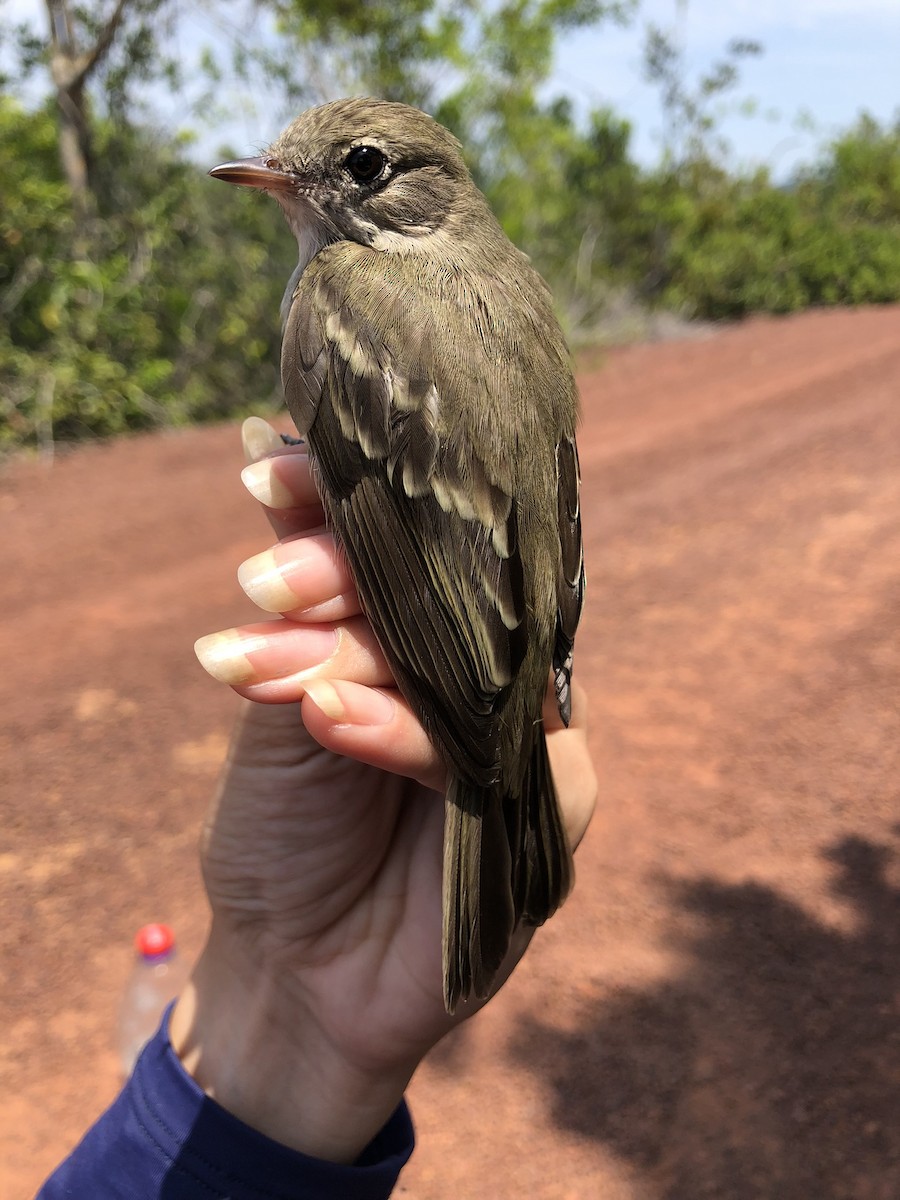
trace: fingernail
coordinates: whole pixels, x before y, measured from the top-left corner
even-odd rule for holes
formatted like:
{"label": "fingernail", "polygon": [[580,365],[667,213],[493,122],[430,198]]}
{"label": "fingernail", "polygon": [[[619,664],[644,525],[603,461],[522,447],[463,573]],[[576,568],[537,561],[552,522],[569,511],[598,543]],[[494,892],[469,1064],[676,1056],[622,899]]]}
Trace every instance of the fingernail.
{"label": "fingernail", "polygon": [[278,460],[265,459],[253,462],[242,470],[241,479],[248,490],[256,499],[269,508],[282,509],[295,507],[298,503],[293,494],[275,473],[273,464]]}
{"label": "fingernail", "polygon": [[298,598],[285,581],[282,571],[276,559],[274,552],[270,549],[256,555],[242,563],[237,572],[239,584],[251,600],[265,611],[276,613],[287,612],[298,607]]}
{"label": "fingernail", "polygon": [[227,630],[202,637],[195,644],[195,652],[202,666],[214,679],[232,686],[240,686],[274,680],[316,669],[329,661],[338,650],[339,636],[334,628],[287,627],[281,623],[273,624],[271,632],[256,634],[236,629]]}
{"label": "fingernail", "polygon": [[395,710],[394,701],[387,695],[375,689],[350,683],[337,683],[324,679],[314,679],[305,684],[305,690],[316,705],[333,721],[347,724],[377,726],[387,724],[393,717]]}
{"label": "fingernail", "polygon": [[324,712],[332,721],[343,722],[346,715],[346,709],[336,689],[328,680],[310,680],[305,686],[305,693],[311,697],[316,706]]}
{"label": "fingernail", "polygon": [[[250,649],[249,640],[241,638],[233,632],[223,632],[203,636],[194,643],[194,650],[201,665],[212,677],[221,682],[234,686],[251,682],[256,679],[256,673],[246,654],[246,650]],[[256,640],[262,645],[264,639],[260,638]]]}
{"label": "fingernail", "polygon": [[251,463],[275,451],[283,448],[283,442],[272,426],[262,418],[253,416],[246,419],[242,424],[241,433],[244,452],[248,462]]}

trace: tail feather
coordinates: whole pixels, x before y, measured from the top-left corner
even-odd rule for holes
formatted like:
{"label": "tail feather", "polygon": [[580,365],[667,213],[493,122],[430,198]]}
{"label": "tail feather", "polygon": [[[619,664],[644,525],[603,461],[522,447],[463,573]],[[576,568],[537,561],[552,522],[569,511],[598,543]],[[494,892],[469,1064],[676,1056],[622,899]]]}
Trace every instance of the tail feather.
{"label": "tail feather", "polygon": [[444,841],[443,963],[445,1006],[452,1013],[460,1001],[472,995],[483,999],[489,992],[491,983],[507,952],[515,921],[510,885],[511,864],[510,851],[502,810],[496,788],[479,788],[454,777],[448,789],[446,807]]}
{"label": "tail feather", "polygon": [[515,926],[521,921],[538,926],[556,910],[570,890],[573,875],[571,855],[559,811],[548,759],[544,731],[539,727],[520,796],[502,795],[497,786],[482,788],[453,777],[447,793],[444,841],[443,963],[445,1004],[450,1013],[467,997],[486,998],[508,950]]}
{"label": "tail feather", "polygon": [[516,911],[516,917],[533,926],[540,925],[552,915],[563,902],[570,891],[574,878],[574,870],[571,852],[560,814],[557,796],[548,757],[544,729],[540,727],[535,743],[520,802],[523,815],[521,821],[522,835],[518,857],[522,879],[518,889],[521,899]]}

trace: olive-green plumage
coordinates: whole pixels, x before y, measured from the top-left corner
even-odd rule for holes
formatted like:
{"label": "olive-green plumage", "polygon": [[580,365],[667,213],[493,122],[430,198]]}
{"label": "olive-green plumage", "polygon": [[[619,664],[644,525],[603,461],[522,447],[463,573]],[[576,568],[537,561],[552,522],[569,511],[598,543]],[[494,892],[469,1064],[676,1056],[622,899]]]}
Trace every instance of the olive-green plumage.
{"label": "olive-green plumage", "polygon": [[316,465],[325,514],[350,563],[361,602],[400,686],[449,768],[444,861],[444,987],[446,1007],[487,994],[519,920],[539,924],[556,909],[571,885],[571,862],[547,759],[540,710],[551,670],[561,714],[568,721],[572,647],[584,593],[575,440],[577,398],[566,344],[553,314],[549,290],[527,260],[506,238],[471,179],[454,137],[418,109],[381,101],[355,98],[305,112],[282,133],[265,158],[222,165],[213,175],[273,192],[297,237],[301,257],[286,294],[282,375],[288,407]]}

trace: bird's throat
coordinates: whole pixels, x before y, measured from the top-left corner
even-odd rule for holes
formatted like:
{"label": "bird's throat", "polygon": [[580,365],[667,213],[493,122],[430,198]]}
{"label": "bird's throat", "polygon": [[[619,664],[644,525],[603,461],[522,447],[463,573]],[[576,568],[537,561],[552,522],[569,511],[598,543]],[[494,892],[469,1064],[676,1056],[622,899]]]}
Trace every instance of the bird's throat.
{"label": "bird's throat", "polygon": [[282,326],[286,322],[294,292],[304,271],[312,260],[324,247],[337,239],[334,233],[325,224],[317,212],[309,205],[294,198],[287,202],[282,201],[280,197],[276,197],[280,203],[290,228],[296,239],[298,247],[298,262],[289,279],[281,304],[281,312]]}

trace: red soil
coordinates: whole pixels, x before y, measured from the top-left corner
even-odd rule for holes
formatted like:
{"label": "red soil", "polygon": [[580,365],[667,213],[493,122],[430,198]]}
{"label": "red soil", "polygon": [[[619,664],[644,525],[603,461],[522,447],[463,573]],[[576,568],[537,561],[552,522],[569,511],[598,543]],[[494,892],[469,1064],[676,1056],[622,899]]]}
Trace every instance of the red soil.
{"label": "red soil", "polygon": [[[542,1200],[883,1200],[900,1196],[900,808],[900,642],[900,309],[753,321],[700,340],[620,349],[581,381],[589,604],[575,667],[593,697],[593,745],[602,780],[599,814],[578,857],[578,888],[499,999],[426,1062],[410,1090],[420,1143],[397,1194],[427,1200],[491,1197]],[[27,1197],[117,1089],[112,1037],[134,929],[149,918],[171,922],[189,954],[201,943],[206,912],[195,859],[199,826],[228,735],[233,697],[202,674],[190,649],[194,637],[253,617],[231,571],[270,538],[239,482],[239,437],[233,426],[93,445],[59,457],[53,468],[19,462],[0,476],[4,569],[0,584],[0,791],[4,816],[0,852],[0,1028],[0,1199]]]}

